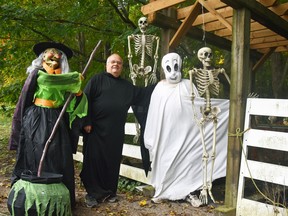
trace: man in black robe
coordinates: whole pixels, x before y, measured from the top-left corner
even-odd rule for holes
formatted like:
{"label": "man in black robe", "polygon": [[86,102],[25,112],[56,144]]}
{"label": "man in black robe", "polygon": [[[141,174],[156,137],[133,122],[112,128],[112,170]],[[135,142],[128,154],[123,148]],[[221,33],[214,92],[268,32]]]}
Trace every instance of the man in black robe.
{"label": "man in black robe", "polygon": [[84,122],[84,137],[83,153],[84,157],[82,170],[80,174],[81,179],[87,192],[85,199],[87,207],[93,207],[97,205],[99,201],[107,200],[111,202],[116,201],[116,196],[122,152],[125,131],[124,128],[129,107],[133,105],[144,106],[149,103],[151,94],[155,85],[144,88],[137,87],[128,81],[120,77],[123,66],[123,59],[117,54],[112,54],[107,60],[105,72],[98,74],[91,78],[84,90],[87,96],[89,105],[88,114]]}

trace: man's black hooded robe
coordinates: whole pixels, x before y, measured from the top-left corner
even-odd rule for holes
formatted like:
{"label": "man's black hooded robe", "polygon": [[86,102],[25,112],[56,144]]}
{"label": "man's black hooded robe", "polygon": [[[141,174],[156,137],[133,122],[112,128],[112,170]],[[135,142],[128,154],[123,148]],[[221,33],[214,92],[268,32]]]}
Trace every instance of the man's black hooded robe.
{"label": "man's black hooded robe", "polygon": [[84,134],[83,139],[84,143],[83,150],[84,159],[83,160],[83,167],[80,176],[88,194],[91,195],[97,199],[102,199],[108,196],[115,196],[117,190],[120,166],[122,156],[122,152],[125,130],[125,124],[127,116],[127,112],[130,106],[135,105],[144,106],[149,104],[151,94],[155,86],[154,85],[144,88],[133,86],[130,82],[119,77],[117,78],[106,72],[95,75],[88,83],[84,91],[86,94],[89,102],[88,115],[85,120],[84,126],[87,125],[92,125],[92,132],[88,134]]}

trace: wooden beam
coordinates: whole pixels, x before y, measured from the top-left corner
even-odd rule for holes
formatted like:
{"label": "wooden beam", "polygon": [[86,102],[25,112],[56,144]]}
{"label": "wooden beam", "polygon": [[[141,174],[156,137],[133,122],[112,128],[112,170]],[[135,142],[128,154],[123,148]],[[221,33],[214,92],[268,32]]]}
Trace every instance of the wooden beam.
{"label": "wooden beam", "polygon": [[[205,23],[208,23],[218,21],[217,17],[209,13],[205,13],[203,14],[198,16],[195,21],[194,20],[193,26],[199,25],[203,23],[203,16]],[[232,18],[233,14],[233,9],[230,7],[226,7],[218,10],[216,10],[218,14],[220,14],[226,19]]]}
{"label": "wooden beam", "polygon": [[[226,28],[228,27],[223,23],[220,21],[213,21],[215,22],[205,23],[205,31],[212,32],[213,32],[223,29],[227,29],[225,30],[230,31],[231,36],[232,34],[232,26],[230,23],[231,27],[230,28]],[[226,18],[226,22],[228,26],[230,21],[232,24],[232,17],[228,17],[230,18]]]}
{"label": "wooden beam", "polygon": [[257,22],[251,22],[251,32],[262,30],[268,29],[266,27],[261,24]]}
{"label": "wooden beam", "polygon": [[171,40],[169,44],[170,48],[173,49],[178,45],[180,40],[186,33],[189,29],[190,27],[191,29],[192,24],[200,13],[201,13],[201,5],[197,0],[196,2],[191,9],[190,13],[185,19]]}
{"label": "wooden beam", "polygon": [[236,9],[243,8],[245,8],[251,11],[251,18],[270,29],[280,35],[286,38],[288,38],[288,22],[283,19],[260,3],[255,0],[248,0],[250,1],[244,0],[220,0],[223,2],[232,7]]}
{"label": "wooden beam", "polygon": [[[288,52],[288,46],[279,46],[278,48],[277,46],[274,52]],[[263,53],[264,54],[270,50],[269,48],[267,49],[268,48],[264,49],[258,49],[256,50],[260,53]]]}
{"label": "wooden beam", "polygon": [[212,14],[225,26],[231,31],[232,31],[232,25],[228,22],[227,21],[224,17],[220,14],[208,3],[206,2],[208,1],[198,0],[199,4],[200,3]]}
{"label": "wooden beam", "polygon": [[271,55],[274,51],[275,51],[276,47],[272,48],[270,48],[268,52],[263,55],[259,60],[253,67],[252,72],[258,71],[257,70],[261,65],[263,65],[263,64]]}
{"label": "wooden beam", "polygon": [[[180,27],[181,23],[181,21],[177,20],[165,15],[162,13],[156,12],[154,16],[153,17],[153,23],[150,23],[161,28],[172,29],[176,30]],[[222,48],[223,49],[229,51],[231,51],[231,41],[224,39],[226,38],[218,37],[218,36],[208,32],[207,31],[206,36],[207,43],[209,43]],[[197,40],[202,40],[203,36],[203,30],[192,26],[187,32],[187,36]]]}
{"label": "wooden beam", "polygon": [[[188,15],[191,10],[191,7],[193,7],[193,5],[192,5],[182,8],[177,9],[177,19],[183,19]],[[205,2],[212,4],[214,9],[216,9],[216,10],[221,8],[225,8],[226,4],[222,2],[219,0],[206,0]],[[208,14],[210,13],[207,13],[204,15]]]}
{"label": "wooden beam", "polygon": [[254,31],[250,32],[251,38],[258,38],[270,36],[274,36],[278,35],[274,32],[268,29],[262,29],[264,30]]}
{"label": "wooden beam", "polygon": [[273,6],[277,4],[278,2],[278,0],[257,0],[258,2],[267,7],[269,6]]}
{"label": "wooden beam", "polygon": [[[152,20],[151,24],[152,24],[158,27],[166,29],[172,29],[177,30],[181,24],[181,21],[175,19],[163,14],[163,13],[158,12],[147,15],[149,20],[150,15],[154,17],[150,19]],[[212,45],[228,51],[230,52],[231,50],[231,41],[229,38],[229,40],[224,37],[218,37],[220,36],[213,34],[215,33],[206,32],[205,35],[207,44],[211,44]],[[192,26],[188,31],[186,35],[191,38],[200,41],[204,40],[203,39],[203,30]],[[262,54],[258,53],[257,51],[251,50],[250,49],[250,53],[251,57],[258,59],[261,58]],[[231,36],[231,31],[230,34]]]}
{"label": "wooden beam", "polygon": [[288,46],[279,46],[281,47],[277,47],[275,51],[276,52],[288,52]]}
{"label": "wooden beam", "polygon": [[288,46],[288,41],[286,40],[284,41],[280,41],[265,43],[258,44],[252,45],[251,46],[252,49],[259,49],[268,48],[282,46]]}
{"label": "wooden beam", "polygon": [[141,12],[145,15],[170,7],[186,1],[187,0],[158,0],[149,3],[141,7]]}
{"label": "wooden beam", "polygon": [[288,40],[283,37],[278,35],[274,35],[276,36],[263,37],[259,38],[251,38],[250,43],[251,46],[257,44],[265,43],[276,42],[284,41]]}
{"label": "wooden beam", "polygon": [[275,13],[280,16],[285,15],[287,15],[288,11],[288,2],[286,3],[284,3],[276,6],[270,7],[268,8]]}

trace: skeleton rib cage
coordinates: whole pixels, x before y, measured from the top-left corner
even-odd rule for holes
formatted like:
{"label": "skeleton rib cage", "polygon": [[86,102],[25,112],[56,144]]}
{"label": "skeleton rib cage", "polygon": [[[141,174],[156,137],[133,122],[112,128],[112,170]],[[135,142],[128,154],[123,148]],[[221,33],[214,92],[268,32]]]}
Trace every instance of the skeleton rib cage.
{"label": "skeleton rib cage", "polygon": [[207,89],[211,94],[215,95],[218,95],[219,93],[220,84],[219,80],[218,75],[219,74],[218,69],[208,70],[194,69],[194,70],[196,73],[195,79],[196,81],[198,91],[201,97],[206,91]]}
{"label": "skeleton rib cage", "polygon": [[137,56],[143,54],[142,50],[143,52],[143,49],[145,53],[152,58],[153,52],[153,44],[155,37],[154,35],[145,35],[141,34],[143,35],[132,35],[134,36],[135,44],[135,53]]}

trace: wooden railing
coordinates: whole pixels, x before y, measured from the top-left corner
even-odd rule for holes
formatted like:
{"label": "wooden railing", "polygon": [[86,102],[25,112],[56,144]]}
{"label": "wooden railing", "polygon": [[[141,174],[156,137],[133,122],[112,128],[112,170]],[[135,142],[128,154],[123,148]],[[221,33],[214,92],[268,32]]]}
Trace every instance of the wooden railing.
{"label": "wooden railing", "polygon": [[[137,161],[141,161],[141,155],[140,146],[138,145],[133,144],[133,140],[131,137],[136,135],[136,124],[133,122],[126,122],[125,127],[125,136],[126,134],[125,142],[123,146],[123,149],[122,154],[124,157],[131,158]],[[120,171],[120,175],[127,178],[140,182],[147,184],[149,184],[150,174],[151,173],[148,173],[148,177],[146,177],[144,169],[137,167],[137,164],[133,165],[133,163],[125,164],[125,160],[121,164]],[[82,137],[80,137],[78,145],[79,145],[79,147],[77,153],[73,155],[74,160],[78,161],[83,162],[83,155],[81,151],[83,143]],[[132,115],[133,120],[135,118],[134,117],[132,109],[130,108],[128,112],[128,115]],[[130,136],[130,138],[130,139],[126,137]]]}
{"label": "wooden railing", "polygon": [[[287,208],[287,197],[288,177],[288,165],[287,161],[288,149],[288,127],[286,120],[288,117],[288,100],[280,99],[272,99],[250,98],[247,101],[245,121],[243,141],[243,147],[239,180],[238,194],[236,216],[255,216],[288,215]],[[275,118],[275,122],[270,120]]]}

